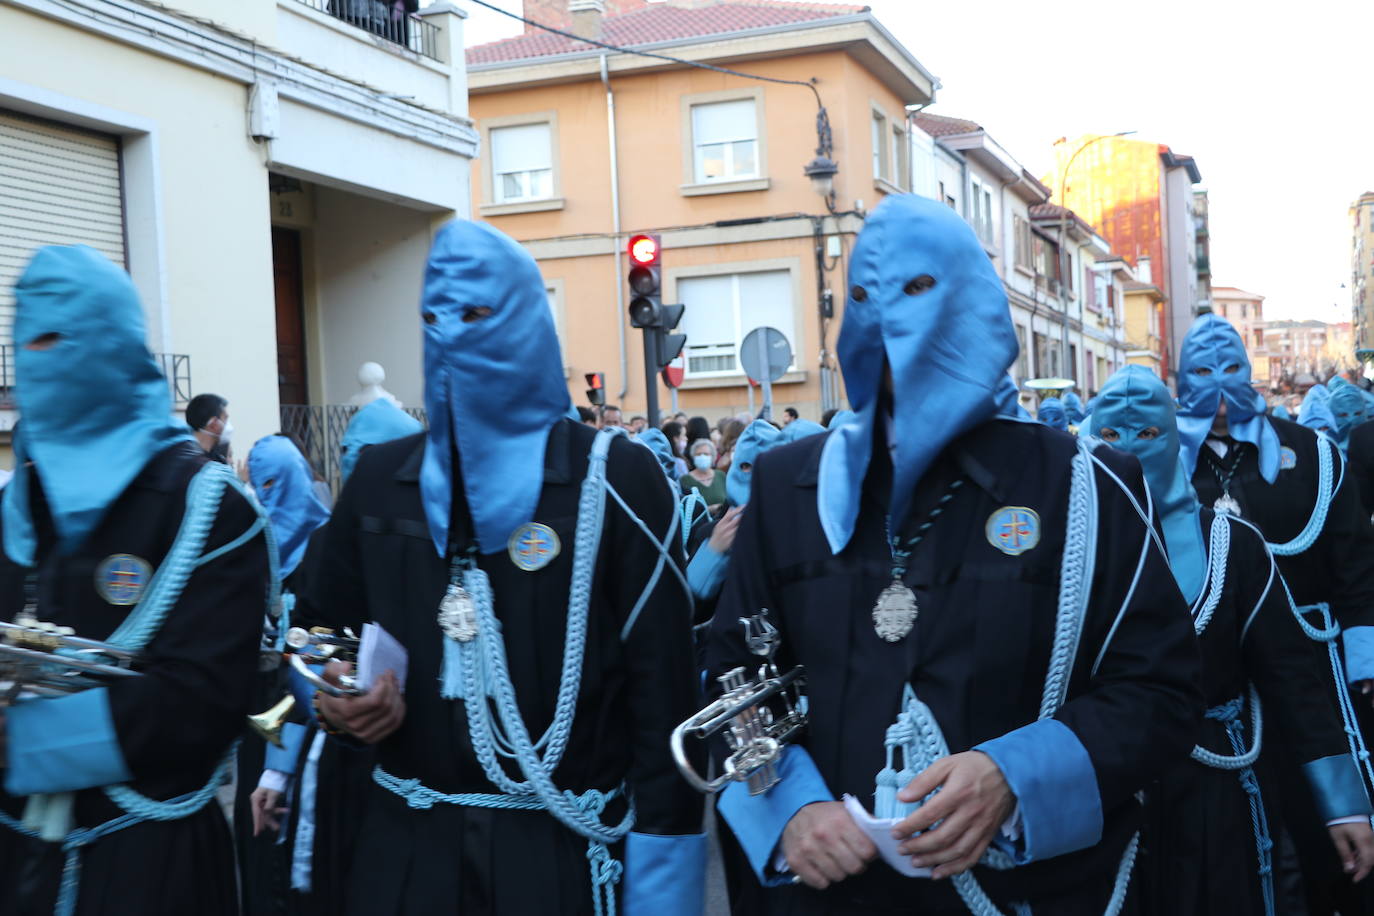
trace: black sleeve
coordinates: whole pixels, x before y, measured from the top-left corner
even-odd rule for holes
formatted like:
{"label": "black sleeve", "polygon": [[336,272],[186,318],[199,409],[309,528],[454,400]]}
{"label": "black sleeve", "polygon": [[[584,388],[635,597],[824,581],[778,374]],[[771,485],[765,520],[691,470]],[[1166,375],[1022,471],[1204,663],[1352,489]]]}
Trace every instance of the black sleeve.
{"label": "black sleeve", "polygon": [[[1121,487],[1101,472],[1097,473],[1099,544],[1085,632],[1076,658],[1072,697],[1054,716],[1072,730],[1091,758],[1104,811],[1121,804],[1171,765],[1186,757],[1193,746],[1202,710],[1199,651],[1187,603],[1180,592],[1156,537],[1150,534],[1155,517],[1147,524]],[[1098,455],[1126,485],[1143,512],[1153,515],[1138,461],[1129,455],[1101,448]]]}
{"label": "black sleeve", "polygon": [[[697,711],[700,701],[692,642],[690,597],[669,563],[682,570],[681,533],[675,527],[668,538],[678,507],[670,492],[661,485],[661,471],[650,451],[625,443],[613,442],[607,469],[611,484],[661,543],[666,537],[672,561],[665,561],[656,584],[623,640],[628,677],[626,687],[631,725],[632,756],[628,778],[637,809],[635,832],[662,835],[700,834],[704,799],[680,778],[670,752],[669,737],[674,727]],[[660,562],[659,550],[613,500],[607,500],[606,532],[610,539],[601,546],[615,559],[611,567],[619,572],[611,589],[618,619],[623,629]]]}
{"label": "black sleeve", "polygon": [[305,587],[297,596],[294,624],[303,627],[321,626],[341,630],[346,627],[359,633],[363,624],[370,619],[358,541],[357,504],[364,486],[356,469],[342,491],[327,524],[314,534],[302,565],[307,568]]}
{"label": "black sleeve", "polygon": [[[261,534],[195,570],[159,632],[144,651],[143,677],[122,679],[108,687],[111,713],[121,750],[134,780],[200,770],[212,765],[244,728],[244,718],[252,705],[262,625],[268,591],[266,540]],[[206,554],[240,536],[256,522],[256,513],[242,496],[231,489],[226,490],[205,547]]]}
{"label": "black sleeve", "polygon": [[1348,743],[1329,699],[1330,677],[1322,677],[1327,663],[1319,644],[1307,638],[1294,617],[1276,567],[1258,532],[1246,525],[1232,522],[1228,574],[1237,593],[1236,602],[1241,618],[1241,647],[1246,673],[1260,695],[1266,720],[1273,722],[1297,761],[1305,762],[1348,752]]}
{"label": "black sleeve", "polygon": [[1335,445],[1319,437],[1318,447],[1331,449],[1334,465],[1333,472],[1341,475],[1339,484],[1332,498],[1325,525],[1314,549],[1326,558],[1327,572],[1329,577],[1332,612],[1343,629],[1359,626],[1374,626],[1374,531],[1360,502],[1351,467],[1346,465],[1341,471],[1342,459]]}

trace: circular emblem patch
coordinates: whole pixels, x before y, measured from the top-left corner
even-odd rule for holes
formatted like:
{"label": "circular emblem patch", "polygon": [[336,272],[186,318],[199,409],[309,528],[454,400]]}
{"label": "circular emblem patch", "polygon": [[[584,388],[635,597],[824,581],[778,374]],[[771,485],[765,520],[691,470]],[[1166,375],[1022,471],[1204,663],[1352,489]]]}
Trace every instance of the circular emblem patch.
{"label": "circular emblem patch", "polygon": [[1280,449],[1280,468],[1286,470],[1296,468],[1297,458],[1295,451],[1289,447],[1285,446]]}
{"label": "circular emblem patch", "polygon": [[96,590],[107,603],[118,606],[134,605],[139,601],[151,576],[152,570],[150,564],[141,558],[127,554],[115,554],[106,558],[97,566],[94,576]]}
{"label": "circular emblem patch", "polygon": [[516,529],[511,536],[508,543],[508,551],[512,562],[520,569],[528,572],[542,569],[558,556],[561,550],[560,541],[555,531],[546,525],[535,523],[527,523]]}
{"label": "circular emblem patch", "polygon": [[1036,547],[1040,539],[1040,519],[1035,511],[1026,507],[1004,507],[994,512],[989,518],[986,527],[987,540],[993,547],[1010,556],[1017,556]]}

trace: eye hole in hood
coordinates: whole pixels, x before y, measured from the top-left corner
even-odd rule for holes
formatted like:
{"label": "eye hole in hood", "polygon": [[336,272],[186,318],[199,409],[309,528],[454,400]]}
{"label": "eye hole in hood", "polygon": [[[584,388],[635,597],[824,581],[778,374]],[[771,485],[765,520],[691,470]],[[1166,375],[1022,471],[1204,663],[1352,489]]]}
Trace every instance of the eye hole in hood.
{"label": "eye hole in hood", "polygon": [[31,340],[25,345],[25,349],[31,351],[44,351],[50,349],[62,340],[62,335],[57,332],[47,332],[36,337]]}
{"label": "eye hole in hood", "polygon": [[932,276],[928,274],[922,274],[907,282],[903,289],[904,294],[915,296],[925,292],[936,286],[936,279]]}

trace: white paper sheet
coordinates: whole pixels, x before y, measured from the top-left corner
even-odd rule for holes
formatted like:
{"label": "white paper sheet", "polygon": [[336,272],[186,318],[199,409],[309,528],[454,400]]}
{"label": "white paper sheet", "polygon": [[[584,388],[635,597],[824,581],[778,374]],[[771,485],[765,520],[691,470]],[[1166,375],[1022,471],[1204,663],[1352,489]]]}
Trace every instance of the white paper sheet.
{"label": "white paper sheet", "polygon": [[901,820],[894,818],[876,818],[867,811],[861,802],[851,795],[846,794],[843,798],[846,809],[856,824],[870,839],[878,849],[880,857],[890,866],[902,875],[910,877],[929,878],[932,872],[931,868],[920,868],[911,864],[911,857],[898,852],[898,848],[902,841],[892,838],[891,829]]}
{"label": "white paper sheet", "polygon": [[358,688],[369,690],[376,678],[389,670],[394,672],[400,688],[404,693],[408,664],[408,655],[404,647],[382,627],[374,623],[365,623],[362,629],[356,668],[357,672],[356,679]]}

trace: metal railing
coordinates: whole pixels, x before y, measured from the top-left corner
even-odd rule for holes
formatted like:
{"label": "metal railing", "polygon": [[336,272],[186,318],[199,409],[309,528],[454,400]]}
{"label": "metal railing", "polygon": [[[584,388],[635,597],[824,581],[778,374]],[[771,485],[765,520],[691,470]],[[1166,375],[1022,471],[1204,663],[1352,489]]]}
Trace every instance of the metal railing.
{"label": "metal railing", "polygon": [[[337,496],[342,484],[342,475],[340,463],[340,444],[349,422],[359,408],[353,405],[332,404],[328,405],[280,405],[280,432],[294,438],[315,470],[328,484]],[[423,424],[428,424],[424,407],[408,407],[402,409]]]}
{"label": "metal railing", "polygon": [[296,0],[304,4],[413,52],[437,61],[441,59],[439,53],[439,30],[436,25],[416,15],[403,12],[391,0]]}
{"label": "metal railing", "polygon": [[[192,397],[191,362],[189,355],[183,354],[158,353],[153,354],[168,383],[174,408],[184,408]],[[15,407],[15,395],[17,388],[13,345],[3,343],[0,347],[0,408],[9,409]]]}

